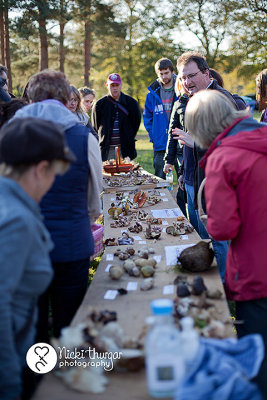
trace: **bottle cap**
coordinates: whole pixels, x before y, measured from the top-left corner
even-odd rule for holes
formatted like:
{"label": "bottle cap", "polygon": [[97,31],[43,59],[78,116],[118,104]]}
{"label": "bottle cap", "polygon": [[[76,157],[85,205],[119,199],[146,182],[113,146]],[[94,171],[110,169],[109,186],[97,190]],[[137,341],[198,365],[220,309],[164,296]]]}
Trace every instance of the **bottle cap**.
{"label": "bottle cap", "polygon": [[170,169],[169,167],[168,172],[171,172],[171,168]]}
{"label": "bottle cap", "polygon": [[169,299],[158,299],[154,300],[150,303],[151,309],[154,315],[167,315],[172,314],[173,310],[173,301]]}

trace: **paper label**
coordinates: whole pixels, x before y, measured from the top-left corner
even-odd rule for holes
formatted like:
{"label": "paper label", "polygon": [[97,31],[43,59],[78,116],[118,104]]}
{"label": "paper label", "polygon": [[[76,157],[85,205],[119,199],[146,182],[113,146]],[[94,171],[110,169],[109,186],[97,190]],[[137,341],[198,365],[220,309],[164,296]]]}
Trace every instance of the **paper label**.
{"label": "paper label", "polygon": [[153,257],[156,261],[158,264],[161,260],[161,255],[154,255]]}
{"label": "paper label", "polygon": [[109,272],[110,267],[111,269],[112,264],[108,264],[105,269],[106,272]]}
{"label": "paper label", "polygon": [[137,241],[139,241],[143,239],[139,236],[133,236],[133,239]]}
{"label": "paper label", "polygon": [[113,261],[114,259],[114,254],[112,254],[108,253],[106,256],[106,261]]}
{"label": "paper label", "polygon": [[118,293],[118,291],[116,290],[107,290],[107,291],[104,296],[104,299],[113,300],[115,299]]}
{"label": "paper label", "polygon": [[154,218],[162,218],[160,219],[167,218],[175,218],[179,216],[184,216],[179,208],[175,208],[173,209],[157,209],[151,210],[151,212]]}
{"label": "paper label", "polygon": [[165,285],[163,288],[163,293],[164,295],[173,294],[174,292],[174,285]]}
{"label": "paper label", "polygon": [[188,240],[189,239],[188,235],[182,235],[179,237],[183,240]]}
{"label": "paper label", "polygon": [[133,291],[137,290],[138,284],[137,282],[128,282],[127,287],[126,286],[127,291]]}

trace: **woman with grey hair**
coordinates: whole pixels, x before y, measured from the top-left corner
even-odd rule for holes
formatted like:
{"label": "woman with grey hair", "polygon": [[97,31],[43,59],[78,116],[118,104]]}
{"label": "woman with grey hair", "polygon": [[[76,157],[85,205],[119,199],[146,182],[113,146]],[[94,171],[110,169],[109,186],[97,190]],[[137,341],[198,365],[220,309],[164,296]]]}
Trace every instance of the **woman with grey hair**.
{"label": "woman with grey hair", "polygon": [[[267,197],[267,125],[259,122],[250,117],[248,110],[237,111],[226,97],[218,91],[202,91],[195,94],[189,102],[185,114],[185,123],[192,137],[200,147],[208,149],[200,163],[201,168],[205,169],[206,180],[205,185],[205,195],[208,219],[207,228],[210,235],[216,240],[231,240],[227,260],[225,283],[226,292],[228,299],[236,301],[236,318],[245,322],[236,326],[239,338],[250,333],[258,333],[262,335],[267,351],[267,331],[266,327],[267,313],[267,282],[266,259],[267,215],[266,211]],[[258,375],[255,379],[259,386],[265,398],[267,398],[267,358],[265,357]]]}

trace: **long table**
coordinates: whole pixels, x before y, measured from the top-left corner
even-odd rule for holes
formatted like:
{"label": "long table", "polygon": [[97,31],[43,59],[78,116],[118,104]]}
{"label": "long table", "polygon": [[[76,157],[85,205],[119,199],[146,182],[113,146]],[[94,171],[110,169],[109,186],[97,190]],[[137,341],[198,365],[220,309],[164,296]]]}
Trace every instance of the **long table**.
{"label": "long table", "polygon": [[[201,239],[195,231],[187,234],[188,238],[174,237],[162,232],[161,238],[156,241],[146,239],[143,232],[129,235],[134,236],[139,236],[140,240],[135,240],[133,246],[136,252],[145,247],[154,247],[158,262],[154,279],[154,287],[148,291],[140,291],[141,278],[130,277],[125,273],[119,281],[115,281],[110,278],[107,270],[108,264],[119,263],[117,257],[113,258],[115,250],[120,246],[107,246],[88,291],[72,323],[73,327],[83,321],[88,313],[89,307],[93,307],[97,310],[108,310],[117,312],[118,320],[126,335],[134,337],[139,335],[144,324],[145,318],[150,315],[150,303],[152,299],[164,297],[174,299],[176,293],[163,294],[164,287],[170,287],[178,273],[174,266],[166,264],[166,246],[173,246],[197,243]],[[144,400],[152,398],[147,394],[145,370],[133,373],[128,372],[120,373],[108,373],[109,383],[104,393],[97,395],[89,393],[81,393],[68,388],[61,380],[50,373],[44,378],[33,399],[38,400],[76,400],[95,399],[108,400],[112,399],[121,400],[128,398],[132,400]],[[103,198],[104,220],[104,237],[119,237],[125,228],[111,228],[110,223],[112,219],[107,211],[114,200],[114,193],[104,193]],[[171,193],[166,189],[159,189],[162,201],[152,206],[144,207],[150,214],[152,210],[172,210],[178,208]],[[216,265],[208,271],[201,273],[208,288],[223,290],[221,280]],[[108,290],[115,290],[119,288],[127,288],[129,282],[137,282],[137,290],[130,291],[124,296],[117,295],[113,300],[103,299]],[[213,300],[222,321],[230,320],[229,312],[225,296],[218,300]],[[235,335],[230,321],[226,329],[226,337]],[[176,218],[163,218],[171,225]],[[196,274],[189,273],[189,278],[193,279]]]}

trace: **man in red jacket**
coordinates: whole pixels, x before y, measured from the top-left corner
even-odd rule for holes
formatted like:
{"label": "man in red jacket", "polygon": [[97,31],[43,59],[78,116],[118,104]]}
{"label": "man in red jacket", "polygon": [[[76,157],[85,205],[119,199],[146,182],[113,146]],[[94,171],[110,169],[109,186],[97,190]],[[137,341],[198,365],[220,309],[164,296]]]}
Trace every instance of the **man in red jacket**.
{"label": "man in red jacket", "polygon": [[[206,178],[205,187],[205,193],[208,222],[207,228],[210,235],[216,240],[231,240],[227,260],[225,283],[227,298],[236,301],[236,317],[244,323],[236,326],[239,337],[252,333],[261,333],[267,350],[267,266],[265,249],[267,234],[267,173],[267,125],[258,122],[249,116],[249,110],[237,111],[225,96],[217,91],[201,91],[191,98],[188,104],[185,115],[185,123],[193,138],[201,148],[208,149],[200,165],[205,171]],[[265,357],[256,380],[266,399],[267,397],[267,357]]]}

